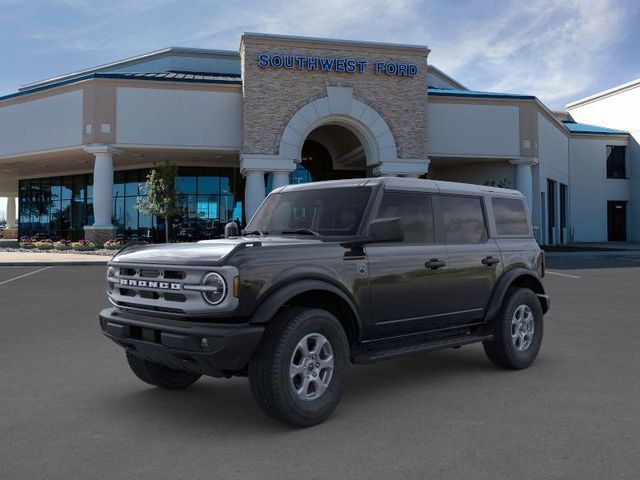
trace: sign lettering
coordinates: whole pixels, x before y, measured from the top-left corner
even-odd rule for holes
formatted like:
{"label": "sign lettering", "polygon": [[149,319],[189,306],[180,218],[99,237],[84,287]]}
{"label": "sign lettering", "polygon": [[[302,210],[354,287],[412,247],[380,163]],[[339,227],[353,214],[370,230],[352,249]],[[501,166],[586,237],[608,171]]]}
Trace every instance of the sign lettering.
{"label": "sign lettering", "polygon": [[[316,57],[273,54],[269,54],[263,53],[258,55],[258,66],[261,68],[282,69],[306,71],[315,71],[334,72],[354,74],[361,74],[367,72],[368,61],[350,58]],[[380,61],[376,61],[373,66],[373,72],[377,75],[382,75],[404,77],[413,77],[417,75],[418,71],[417,65],[409,63]]]}

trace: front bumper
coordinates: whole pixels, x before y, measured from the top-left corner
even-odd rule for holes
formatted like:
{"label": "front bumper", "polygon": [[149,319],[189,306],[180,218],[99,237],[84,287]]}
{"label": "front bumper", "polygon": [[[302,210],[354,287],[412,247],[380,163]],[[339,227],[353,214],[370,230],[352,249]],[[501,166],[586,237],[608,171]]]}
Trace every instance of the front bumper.
{"label": "front bumper", "polygon": [[245,369],[263,334],[265,327],[248,324],[217,324],[197,322],[188,322],[152,317],[119,311],[113,307],[100,311],[100,323],[103,333],[109,338],[132,354],[174,369],[186,370],[215,377],[222,377]]}

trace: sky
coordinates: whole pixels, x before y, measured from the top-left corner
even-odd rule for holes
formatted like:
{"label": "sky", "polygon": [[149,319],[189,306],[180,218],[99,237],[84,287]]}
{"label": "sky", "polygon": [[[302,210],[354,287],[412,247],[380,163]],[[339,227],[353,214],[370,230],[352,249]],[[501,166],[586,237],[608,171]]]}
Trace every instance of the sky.
{"label": "sky", "polygon": [[[14,92],[20,85],[170,46],[237,50],[242,32],[257,32],[426,45],[432,50],[427,60],[471,89],[535,95],[551,109],[561,109],[566,103],[640,77],[640,2],[633,0],[331,0],[263,0],[255,1],[181,0],[0,0],[0,96]],[[4,201],[0,200],[0,219],[3,215]]]}

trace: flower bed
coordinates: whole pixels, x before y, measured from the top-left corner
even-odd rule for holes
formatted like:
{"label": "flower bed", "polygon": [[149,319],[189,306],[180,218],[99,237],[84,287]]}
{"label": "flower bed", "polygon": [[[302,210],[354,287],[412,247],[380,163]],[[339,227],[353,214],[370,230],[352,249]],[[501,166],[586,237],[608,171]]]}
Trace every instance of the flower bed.
{"label": "flower bed", "polygon": [[109,250],[119,250],[124,247],[124,243],[122,240],[116,239],[109,239],[104,243],[103,248]]}
{"label": "flower bed", "polygon": [[96,249],[96,245],[92,242],[85,240],[80,240],[76,242],[72,242],[71,245],[72,249],[80,251],[91,251]]}
{"label": "flower bed", "polygon": [[62,239],[53,244],[53,248],[60,251],[67,250],[71,250],[72,248],[72,243],[70,240]]}

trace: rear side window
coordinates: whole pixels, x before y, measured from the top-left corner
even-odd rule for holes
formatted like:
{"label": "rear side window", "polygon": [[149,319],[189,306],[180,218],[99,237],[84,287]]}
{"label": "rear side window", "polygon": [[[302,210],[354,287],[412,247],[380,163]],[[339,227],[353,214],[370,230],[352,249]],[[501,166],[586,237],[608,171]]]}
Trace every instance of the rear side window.
{"label": "rear side window", "polygon": [[445,239],[446,243],[454,244],[458,243],[485,243],[488,237],[483,211],[481,198],[476,197],[472,197],[449,195],[441,195],[440,202],[445,232]]}
{"label": "rear side window", "polygon": [[493,197],[492,204],[496,226],[497,235],[529,235],[529,227],[524,202],[518,198],[503,198]]}
{"label": "rear side window", "polygon": [[378,213],[376,218],[393,218],[398,217],[402,219],[404,225],[405,243],[434,243],[433,215],[430,195],[425,193],[409,193],[389,191],[385,191]]}

